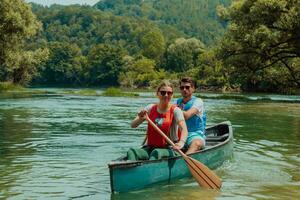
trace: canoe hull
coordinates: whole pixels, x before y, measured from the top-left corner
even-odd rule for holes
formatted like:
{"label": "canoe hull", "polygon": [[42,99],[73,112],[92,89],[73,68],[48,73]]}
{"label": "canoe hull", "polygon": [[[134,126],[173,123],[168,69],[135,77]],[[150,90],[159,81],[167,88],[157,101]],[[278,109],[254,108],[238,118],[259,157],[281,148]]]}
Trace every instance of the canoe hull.
{"label": "canoe hull", "polygon": [[[109,164],[110,174],[111,188],[112,192],[126,192],[141,189],[156,183],[163,182],[169,182],[173,180],[191,176],[190,172],[183,158],[181,157],[175,157],[171,158],[151,161],[133,161],[113,162]],[[226,122],[229,126],[228,125],[229,132],[229,136],[225,141],[217,143],[213,146],[207,148],[199,152],[190,155],[190,157],[200,161],[211,169],[214,169],[220,166],[224,161],[229,159],[232,155],[233,149],[233,137],[230,122]]]}

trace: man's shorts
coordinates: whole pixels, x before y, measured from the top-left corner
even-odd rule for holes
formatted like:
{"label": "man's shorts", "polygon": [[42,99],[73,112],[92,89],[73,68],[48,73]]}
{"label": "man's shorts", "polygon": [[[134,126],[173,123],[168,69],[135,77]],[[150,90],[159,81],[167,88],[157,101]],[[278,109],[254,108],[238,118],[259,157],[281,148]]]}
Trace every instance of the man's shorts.
{"label": "man's shorts", "polygon": [[187,146],[191,146],[190,145],[194,139],[198,139],[202,140],[204,145],[203,146],[204,148],[205,144],[205,138],[206,138],[204,134],[200,131],[196,131],[198,132],[189,132],[188,135],[186,143]]}

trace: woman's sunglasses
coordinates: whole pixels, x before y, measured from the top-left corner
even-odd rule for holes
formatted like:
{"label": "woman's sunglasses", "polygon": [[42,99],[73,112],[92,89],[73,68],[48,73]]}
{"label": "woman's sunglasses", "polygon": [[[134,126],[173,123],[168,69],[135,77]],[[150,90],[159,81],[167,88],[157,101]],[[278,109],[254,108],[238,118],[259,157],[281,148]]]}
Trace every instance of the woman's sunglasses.
{"label": "woman's sunglasses", "polygon": [[165,96],[167,94],[169,96],[170,96],[174,93],[170,91],[159,91],[162,96]]}
{"label": "woman's sunglasses", "polygon": [[180,86],[180,90],[185,90],[183,89],[189,90],[191,86]]}

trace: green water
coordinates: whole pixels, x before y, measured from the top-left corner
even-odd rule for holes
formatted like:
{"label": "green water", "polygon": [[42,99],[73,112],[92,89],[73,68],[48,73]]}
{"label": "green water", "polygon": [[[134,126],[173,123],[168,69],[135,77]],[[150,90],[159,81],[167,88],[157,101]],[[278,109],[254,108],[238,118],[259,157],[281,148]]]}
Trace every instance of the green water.
{"label": "green water", "polygon": [[300,199],[300,103],[254,102],[247,102],[233,100],[207,99],[205,101],[209,124],[227,120],[231,121],[234,129],[235,145],[233,158],[215,171],[223,180],[223,186],[221,191],[213,191],[200,188],[191,177],[175,181],[168,185],[162,184],[131,193],[119,194],[111,194],[107,163],[112,159],[122,156],[129,147],[138,146],[144,138],[145,124],[138,129],[131,129],[129,125],[138,110],[148,103],[156,102],[156,98],[100,97],[85,97],[65,95],[66,96],[41,97],[17,99],[0,99],[0,199],[122,199],[126,200],[137,199],[146,200],[163,199],[295,199]]}

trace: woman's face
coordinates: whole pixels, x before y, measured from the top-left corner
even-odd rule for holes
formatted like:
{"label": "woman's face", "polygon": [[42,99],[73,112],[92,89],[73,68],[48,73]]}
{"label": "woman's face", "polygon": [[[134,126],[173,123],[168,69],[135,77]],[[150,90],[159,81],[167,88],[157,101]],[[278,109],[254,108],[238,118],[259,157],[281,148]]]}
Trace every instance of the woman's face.
{"label": "woman's face", "polygon": [[170,102],[171,99],[173,95],[173,89],[171,87],[167,86],[162,86],[164,87],[161,87],[157,93],[158,96],[160,101],[163,102],[167,103]]}

